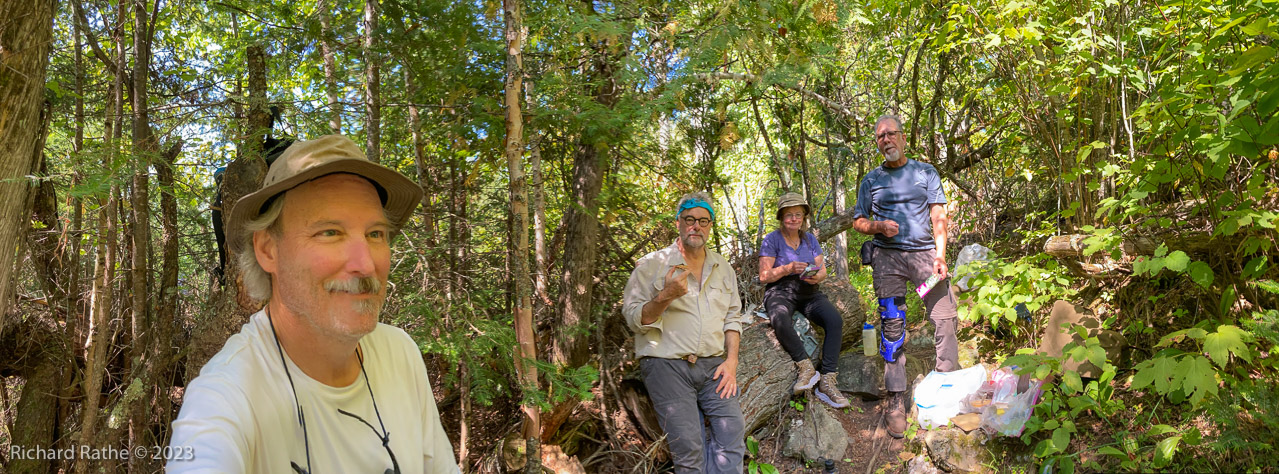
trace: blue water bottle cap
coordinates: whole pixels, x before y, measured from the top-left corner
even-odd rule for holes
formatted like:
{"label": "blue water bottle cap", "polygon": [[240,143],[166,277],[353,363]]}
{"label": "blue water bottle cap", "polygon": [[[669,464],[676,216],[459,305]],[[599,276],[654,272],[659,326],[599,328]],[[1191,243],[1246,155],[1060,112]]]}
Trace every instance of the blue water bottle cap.
{"label": "blue water bottle cap", "polygon": [[870,323],[864,323],[863,328],[864,329],[872,329],[875,327]]}

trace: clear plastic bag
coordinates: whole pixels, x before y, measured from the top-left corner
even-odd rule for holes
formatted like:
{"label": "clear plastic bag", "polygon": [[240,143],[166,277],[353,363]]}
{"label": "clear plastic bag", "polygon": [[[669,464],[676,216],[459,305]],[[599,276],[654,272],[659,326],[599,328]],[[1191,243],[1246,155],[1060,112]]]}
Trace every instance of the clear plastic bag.
{"label": "clear plastic bag", "polygon": [[976,262],[985,262],[990,261],[992,250],[979,244],[971,244],[963,248],[958,255],[955,265],[956,272],[962,269],[965,270],[958,279],[956,285],[963,293],[970,289],[969,284],[972,277],[977,272],[972,269],[961,268]]}
{"label": "clear plastic bag", "polygon": [[[1009,397],[1002,401],[992,401],[982,412],[982,428],[989,433],[1010,436],[1020,436],[1024,429],[1025,423],[1029,418],[1041,394],[1042,380],[1031,380],[1026,391]],[[1014,390],[1016,384],[1014,379]]]}
{"label": "clear plastic bag", "polygon": [[1015,395],[1019,378],[1014,373],[1015,367],[1011,368],[1001,368],[989,373],[986,380],[977,391],[963,398],[960,413],[981,413],[990,405],[996,402],[1007,403],[1011,397]]}

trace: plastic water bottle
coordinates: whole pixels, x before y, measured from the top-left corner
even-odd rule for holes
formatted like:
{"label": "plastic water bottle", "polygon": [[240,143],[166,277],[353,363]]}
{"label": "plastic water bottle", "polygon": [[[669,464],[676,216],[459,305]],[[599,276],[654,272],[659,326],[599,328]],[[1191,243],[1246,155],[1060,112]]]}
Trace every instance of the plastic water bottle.
{"label": "plastic water bottle", "polygon": [[876,332],[874,326],[868,322],[863,324],[862,332],[864,348],[864,355],[868,357],[874,356],[877,352],[878,346],[876,339]]}

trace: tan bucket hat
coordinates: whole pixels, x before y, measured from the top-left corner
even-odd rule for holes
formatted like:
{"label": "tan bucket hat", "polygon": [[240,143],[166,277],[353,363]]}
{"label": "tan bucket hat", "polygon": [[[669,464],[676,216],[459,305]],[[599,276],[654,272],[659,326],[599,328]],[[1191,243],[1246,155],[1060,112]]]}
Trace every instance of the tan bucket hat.
{"label": "tan bucket hat", "polygon": [[328,135],[312,140],[293,143],[271,166],[260,189],[239,199],[232,208],[228,228],[232,246],[237,251],[244,243],[241,234],[244,224],[258,217],[271,199],[305,182],[333,173],[349,173],[369,179],[377,187],[389,220],[396,228],[403,227],[424,195],[421,187],[396,171],[369,161],[363,151],[349,138],[339,135]]}
{"label": "tan bucket hat", "polygon": [[779,198],[776,215],[778,221],[782,220],[782,210],[788,207],[799,206],[804,207],[805,213],[807,215],[811,215],[811,209],[803,195],[793,192],[789,192],[784,194]]}

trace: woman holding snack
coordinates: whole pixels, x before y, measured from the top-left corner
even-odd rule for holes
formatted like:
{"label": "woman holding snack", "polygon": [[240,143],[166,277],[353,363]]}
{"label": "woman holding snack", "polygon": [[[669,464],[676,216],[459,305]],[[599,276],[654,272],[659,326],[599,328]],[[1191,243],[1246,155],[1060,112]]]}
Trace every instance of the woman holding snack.
{"label": "woman holding snack", "polygon": [[[818,394],[830,405],[837,408],[848,406],[848,401],[836,387],[837,365],[841,347],[843,321],[841,316],[817,286],[827,277],[827,269],[823,261],[823,254],[815,235],[805,230],[810,208],[802,194],[786,193],[779,198],[776,216],[780,225],[778,229],[764,237],[760,253],[759,270],[760,282],[766,285],[764,300],[767,313],[779,342],[795,363],[798,371],[798,378],[793,391],[799,393],[816,385]],[[794,328],[793,314],[797,310],[807,319],[824,329],[825,335],[821,347],[821,366],[816,369],[805,352],[802,341]]]}

